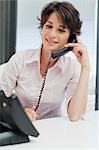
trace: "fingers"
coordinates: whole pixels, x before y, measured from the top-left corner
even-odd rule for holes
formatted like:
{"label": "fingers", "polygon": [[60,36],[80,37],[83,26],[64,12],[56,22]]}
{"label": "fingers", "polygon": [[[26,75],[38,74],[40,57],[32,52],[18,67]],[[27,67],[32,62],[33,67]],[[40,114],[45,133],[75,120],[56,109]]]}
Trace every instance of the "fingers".
{"label": "fingers", "polygon": [[25,112],[26,112],[28,116],[31,121],[36,120],[37,116],[38,118],[37,112],[34,111],[35,107],[31,108],[25,108]]}
{"label": "fingers", "polygon": [[83,49],[82,51],[80,47],[80,50],[78,47],[74,47],[73,50],[73,52],[77,58],[77,59],[81,59],[82,58],[84,54]]}
{"label": "fingers", "polygon": [[68,43],[63,47],[68,47],[66,48],[71,47],[78,47],[79,44],[77,43]]}
{"label": "fingers", "polygon": [[86,49],[85,45],[82,44],[84,43],[82,43],[79,35],[77,35],[77,43],[68,43],[63,47],[69,48],[70,47],[74,48],[72,50],[75,54],[75,52],[79,52],[79,54],[83,54],[81,53],[87,50]]}
{"label": "fingers", "polygon": [[84,44],[81,43],[67,43],[67,45],[66,43],[64,47],[78,47]]}
{"label": "fingers", "polygon": [[81,43],[80,44],[82,43],[79,35],[76,36],[77,43]]}
{"label": "fingers", "polygon": [[64,47],[68,48],[71,47],[72,47],[72,51],[75,55],[78,61],[84,69],[84,67],[90,68],[89,59],[87,49],[87,47],[82,43],[79,35],[77,35],[76,38],[77,42],[75,43],[67,43]]}
{"label": "fingers", "polygon": [[32,106],[33,110],[35,110],[36,106]]}
{"label": "fingers", "polygon": [[72,43],[68,43],[64,46],[67,47],[76,47],[80,45],[78,44],[82,44],[81,40],[79,35],[76,35],[76,38],[77,42],[76,43],[74,42],[75,43],[70,42]]}

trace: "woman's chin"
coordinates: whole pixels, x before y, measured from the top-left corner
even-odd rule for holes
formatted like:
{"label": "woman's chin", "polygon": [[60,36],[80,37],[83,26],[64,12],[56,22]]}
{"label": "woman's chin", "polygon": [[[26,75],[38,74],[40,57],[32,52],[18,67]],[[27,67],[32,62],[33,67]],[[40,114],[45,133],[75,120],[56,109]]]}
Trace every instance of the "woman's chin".
{"label": "woman's chin", "polygon": [[42,47],[48,51],[52,51],[51,52],[55,51],[59,49],[59,46],[53,45],[46,45]]}

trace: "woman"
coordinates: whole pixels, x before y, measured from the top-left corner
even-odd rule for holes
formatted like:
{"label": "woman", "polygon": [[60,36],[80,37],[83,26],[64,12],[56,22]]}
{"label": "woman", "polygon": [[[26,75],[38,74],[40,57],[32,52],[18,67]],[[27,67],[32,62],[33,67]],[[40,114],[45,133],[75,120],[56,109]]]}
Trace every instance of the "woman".
{"label": "woman", "polygon": [[[67,2],[56,2],[56,1],[48,4],[43,8],[41,13],[40,24],[42,39],[42,44],[40,50],[30,50],[18,53],[12,56],[12,57],[8,62],[2,76],[0,83],[1,89],[5,92],[6,96],[10,96],[15,89],[16,94],[19,98],[27,114],[31,120],[41,119],[46,118],[53,117],[62,116],[62,105],[66,94],[66,100],[67,104],[66,109],[70,120],[75,121],[79,120],[85,111],[86,107],[88,90],[88,81],[89,77],[90,69],[89,61],[86,47],[82,43],[79,37],[82,23],[80,20],[79,13],[74,7],[73,5]],[[51,58],[53,52],[65,47],[68,48],[72,48],[72,51],[75,55],[77,59],[72,58],[65,55],[55,58]],[[75,35],[76,43],[72,43],[69,39]],[[81,68],[80,75],[79,74],[79,63]]]}

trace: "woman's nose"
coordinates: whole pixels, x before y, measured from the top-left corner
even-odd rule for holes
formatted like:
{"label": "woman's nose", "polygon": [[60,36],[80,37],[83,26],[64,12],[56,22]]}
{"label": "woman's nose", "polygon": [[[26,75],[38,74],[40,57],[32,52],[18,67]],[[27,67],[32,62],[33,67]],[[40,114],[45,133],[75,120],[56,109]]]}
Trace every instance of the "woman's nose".
{"label": "woman's nose", "polygon": [[53,38],[57,37],[57,33],[55,29],[52,29],[50,32],[50,37]]}

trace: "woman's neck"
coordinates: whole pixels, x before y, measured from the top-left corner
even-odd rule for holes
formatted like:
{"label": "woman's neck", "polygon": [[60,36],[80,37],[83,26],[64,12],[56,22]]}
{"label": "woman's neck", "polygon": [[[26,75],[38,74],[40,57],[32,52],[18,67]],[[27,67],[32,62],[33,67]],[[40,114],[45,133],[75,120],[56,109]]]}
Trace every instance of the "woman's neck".
{"label": "woman's neck", "polygon": [[47,66],[49,62],[50,59],[50,63],[49,67],[51,67],[56,63],[57,59],[52,59],[51,56],[51,52],[41,49],[40,63],[42,65]]}

